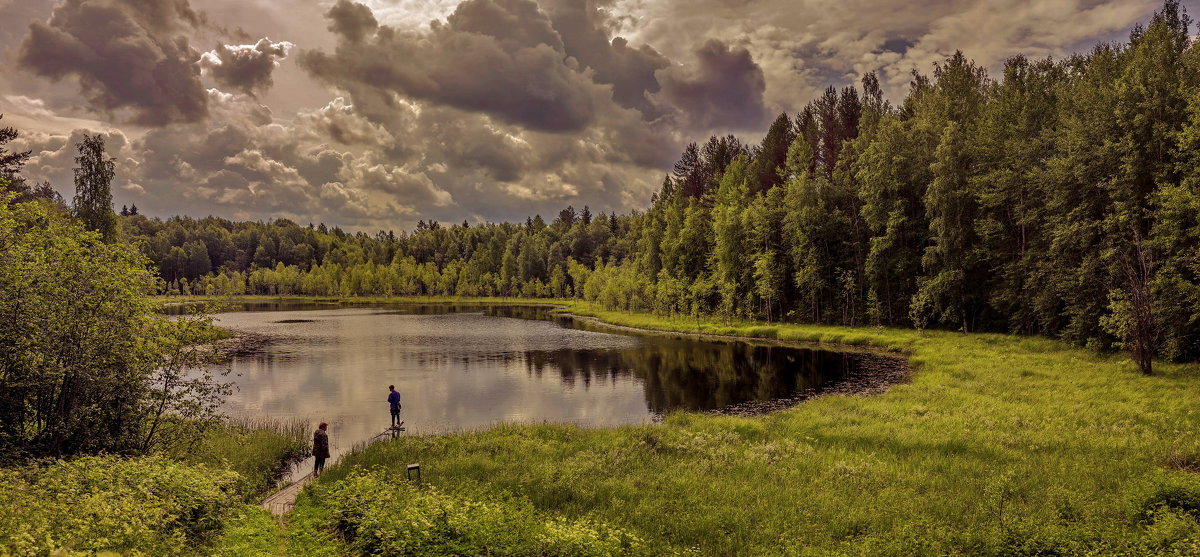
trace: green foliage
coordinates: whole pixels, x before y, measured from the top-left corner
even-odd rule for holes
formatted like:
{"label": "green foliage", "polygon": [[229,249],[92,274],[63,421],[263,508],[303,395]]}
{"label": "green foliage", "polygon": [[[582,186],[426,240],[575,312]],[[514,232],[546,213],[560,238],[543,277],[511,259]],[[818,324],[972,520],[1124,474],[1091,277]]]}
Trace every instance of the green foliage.
{"label": "green foliage", "polygon": [[138,252],[122,245],[104,243],[97,234],[88,232],[39,203],[11,203],[0,199],[0,322],[0,415],[0,443],[6,450],[56,454],[106,450],[128,450],[140,444],[139,402],[149,373],[143,342],[148,333],[146,318],[153,308],[147,296],[155,283]]}
{"label": "green foliage", "polygon": [[0,495],[4,500],[5,512],[0,513],[0,545],[8,555],[45,555],[56,551],[77,552],[117,551],[128,554],[157,555],[195,554],[197,545],[208,543],[219,532],[237,504],[231,492],[239,479],[237,473],[181,464],[160,457],[131,458],[105,457],[83,457],[68,461],[55,461],[44,467],[0,469]]}
{"label": "green foliage", "polygon": [[127,245],[104,243],[98,233],[88,231],[47,204],[37,202],[11,203],[11,195],[0,200],[0,447],[14,455],[61,455],[102,452],[145,452],[159,447],[190,444],[214,418],[221,393],[228,388],[207,372],[196,375],[188,370],[211,362],[216,353],[199,345],[213,340],[211,328],[202,314],[174,321],[156,314],[149,296],[157,285],[141,254]]}
{"label": "green foliage", "polygon": [[[287,554],[286,540],[279,521],[268,511],[255,505],[244,505],[228,518],[225,528],[219,538],[215,540],[208,554],[214,555],[227,555],[267,557]],[[309,552],[294,554],[305,555],[313,555]]]}
{"label": "green foliage", "polygon": [[104,140],[102,136],[85,134],[83,140],[78,144],[79,154],[76,158],[75,179],[76,192],[73,202],[73,210],[75,215],[87,229],[98,232],[105,242],[111,242],[117,240],[117,216],[113,209],[111,186],[115,173],[115,159],[106,157],[104,149]]}
{"label": "green foliage", "polygon": [[361,554],[412,555],[522,555],[536,556],[649,555],[645,545],[635,536],[604,524],[586,520],[570,520],[544,515],[523,499],[490,495],[485,500],[472,500],[446,494],[434,487],[418,487],[396,475],[382,472],[366,473],[355,471],[335,482],[322,482],[313,489],[309,504],[322,505],[328,510],[325,526],[334,528],[343,535],[353,550]]}
{"label": "green foliage", "polygon": [[1200,519],[1200,480],[1190,475],[1185,476],[1173,474],[1159,479],[1142,499],[1138,507],[1138,516],[1142,521],[1152,522],[1164,511],[1171,511],[1188,515],[1195,519]]}

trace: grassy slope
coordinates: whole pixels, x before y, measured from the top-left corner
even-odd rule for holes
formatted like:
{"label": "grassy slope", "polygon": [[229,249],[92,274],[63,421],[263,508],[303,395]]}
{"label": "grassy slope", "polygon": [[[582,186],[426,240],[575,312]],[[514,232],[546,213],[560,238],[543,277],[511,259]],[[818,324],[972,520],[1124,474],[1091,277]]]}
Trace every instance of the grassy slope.
{"label": "grassy slope", "polygon": [[825,396],[785,412],[753,419],[676,413],[664,425],[595,430],[564,426],[502,426],[487,431],[444,437],[409,438],[377,444],[328,471],[321,483],[339,481],[353,466],[394,468],[420,461],[427,480],[451,493],[487,499],[489,492],[522,495],[547,514],[589,518],[629,529],[663,550],[696,548],[705,553],[815,553],[1010,552],[1051,548],[1108,552],[1164,549],[1179,537],[1193,544],[1197,531],[1195,520],[1177,517],[1147,526],[1137,518],[1148,497],[1164,485],[1191,481],[1168,464],[1200,460],[1200,377],[1195,366],[1160,365],[1158,377],[1141,377],[1124,358],[1097,354],[1045,339],[884,329],[723,323],[604,311],[569,302],[569,310],[617,324],[651,328],[883,346],[908,352],[919,371],[911,382],[874,397]]}

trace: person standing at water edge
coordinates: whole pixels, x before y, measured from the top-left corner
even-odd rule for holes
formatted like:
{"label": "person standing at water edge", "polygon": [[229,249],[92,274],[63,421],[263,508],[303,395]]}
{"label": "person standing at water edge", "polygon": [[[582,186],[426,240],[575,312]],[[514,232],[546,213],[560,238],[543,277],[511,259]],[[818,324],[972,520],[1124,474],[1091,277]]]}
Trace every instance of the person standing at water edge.
{"label": "person standing at water edge", "polygon": [[329,440],[327,430],[328,423],[321,422],[314,434],[313,442],[314,472],[314,477],[318,477],[323,469],[326,459],[330,457],[329,446]]}
{"label": "person standing at water edge", "polygon": [[389,385],[389,394],[387,400],[390,404],[391,424],[394,427],[400,423],[400,411],[401,407],[400,400],[400,394],[395,389],[394,385]]}

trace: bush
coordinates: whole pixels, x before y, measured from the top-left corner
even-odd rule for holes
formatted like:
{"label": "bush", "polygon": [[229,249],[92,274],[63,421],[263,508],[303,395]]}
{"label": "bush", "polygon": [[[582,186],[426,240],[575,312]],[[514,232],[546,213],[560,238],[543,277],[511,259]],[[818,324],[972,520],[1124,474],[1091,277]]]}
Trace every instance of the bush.
{"label": "bush", "polygon": [[353,550],[362,554],[407,555],[527,555],[548,556],[639,555],[649,553],[640,539],[619,529],[586,520],[570,520],[559,517],[547,517],[536,511],[527,500],[512,498],[493,498],[484,502],[465,499],[446,494],[432,487],[419,487],[385,472],[366,473],[356,469],[348,477],[329,486],[317,485],[312,496],[330,511],[329,524],[344,536]]}
{"label": "bush", "polygon": [[14,555],[41,555],[58,551],[73,552],[116,551],[128,554],[190,554],[220,531],[238,501],[232,492],[240,477],[236,473],[186,465],[159,457],[133,459],[104,456],[54,462],[43,468],[30,467],[0,471],[0,494],[7,511],[0,513],[0,548]]}
{"label": "bush", "polygon": [[105,453],[142,454],[158,449],[189,446],[200,438],[207,427],[216,424],[221,401],[233,385],[219,381],[220,373],[208,371],[218,355],[209,345],[218,339],[209,318],[199,313],[172,319],[154,313],[154,303],[148,296],[158,285],[146,258],[134,246],[107,242],[53,208],[40,202],[12,203],[12,195],[0,192],[0,451],[11,458],[39,457]]}

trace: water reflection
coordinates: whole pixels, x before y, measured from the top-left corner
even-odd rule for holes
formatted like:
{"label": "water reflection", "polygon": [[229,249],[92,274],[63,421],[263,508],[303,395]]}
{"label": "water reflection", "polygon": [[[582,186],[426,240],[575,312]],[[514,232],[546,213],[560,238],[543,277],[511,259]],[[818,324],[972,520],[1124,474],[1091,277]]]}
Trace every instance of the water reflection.
{"label": "water reflection", "polygon": [[481,427],[504,421],[573,423],[598,426],[645,422],[670,409],[711,410],[752,401],[764,401],[821,390],[854,372],[864,355],[735,342],[712,342],[666,336],[617,334],[548,313],[547,308],[450,305],[354,306],[305,303],[257,303],[217,317],[220,326],[266,335],[275,340],[261,351],[238,357],[231,363],[240,389],[226,402],[227,413],[329,421],[334,455],[372,437],[388,426],[387,386],[394,383],[403,396],[403,416],[411,432],[434,433]]}
{"label": "water reflection", "polygon": [[675,410],[714,410],[750,401],[764,401],[792,396],[802,391],[815,391],[850,374],[858,355],[737,343],[717,344],[670,340],[658,340],[625,350],[577,350],[529,351],[511,358],[524,360],[528,373],[540,378],[547,374],[554,375],[567,389],[579,386],[586,389],[595,384],[601,385],[632,378],[643,385],[643,394],[649,411],[660,413]]}

